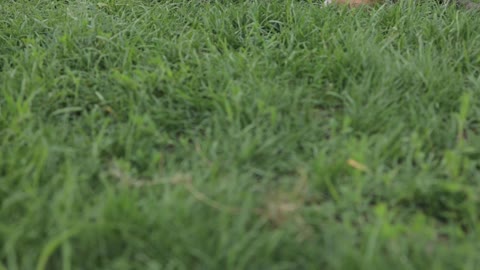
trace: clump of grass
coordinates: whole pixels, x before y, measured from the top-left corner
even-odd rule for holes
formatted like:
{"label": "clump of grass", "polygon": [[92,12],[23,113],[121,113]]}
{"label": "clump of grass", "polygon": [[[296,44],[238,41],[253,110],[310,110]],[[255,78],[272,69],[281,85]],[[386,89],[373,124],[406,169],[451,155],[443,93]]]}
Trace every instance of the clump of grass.
{"label": "clump of grass", "polygon": [[429,2],[405,1],[395,5],[357,9],[326,7],[315,1],[89,1],[7,1],[0,4],[0,269],[319,269],[476,269],[479,265],[479,161],[480,19],[474,12]]}

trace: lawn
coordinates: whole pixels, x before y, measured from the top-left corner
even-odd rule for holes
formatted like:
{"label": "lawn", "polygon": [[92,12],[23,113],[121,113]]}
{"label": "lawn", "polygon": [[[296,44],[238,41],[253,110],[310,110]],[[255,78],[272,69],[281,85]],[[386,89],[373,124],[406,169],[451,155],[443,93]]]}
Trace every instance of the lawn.
{"label": "lawn", "polygon": [[276,1],[96,0],[61,1],[41,0],[4,0],[0,2],[0,270],[193,269],[219,270],[342,269],[480,269],[480,12],[439,5],[432,1],[403,1],[399,4],[357,9],[321,5],[319,1],[281,0]]}

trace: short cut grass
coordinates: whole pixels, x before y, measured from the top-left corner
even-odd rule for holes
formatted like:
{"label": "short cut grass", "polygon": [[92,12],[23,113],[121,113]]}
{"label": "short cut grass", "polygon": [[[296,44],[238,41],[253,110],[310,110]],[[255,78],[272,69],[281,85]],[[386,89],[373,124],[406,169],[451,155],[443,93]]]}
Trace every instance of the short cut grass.
{"label": "short cut grass", "polygon": [[480,16],[476,13],[427,1],[404,1],[395,5],[355,9],[323,6],[320,1],[250,1],[114,0],[96,1],[4,0],[0,2],[0,270],[161,269],[391,269],[479,269],[480,145]]}

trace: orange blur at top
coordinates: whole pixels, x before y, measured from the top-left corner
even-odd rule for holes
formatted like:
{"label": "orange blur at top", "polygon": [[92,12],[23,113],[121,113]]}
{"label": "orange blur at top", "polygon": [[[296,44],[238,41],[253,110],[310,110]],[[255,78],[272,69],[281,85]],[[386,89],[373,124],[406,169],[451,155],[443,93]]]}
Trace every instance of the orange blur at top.
{"label": "orange blur at top", "polygon": [[332,3],[341,4],[348,4],[353,7],[359,6],[362,5],[370,5],[374,4],[379,3],[382,1],[380,0],[333,0]]}

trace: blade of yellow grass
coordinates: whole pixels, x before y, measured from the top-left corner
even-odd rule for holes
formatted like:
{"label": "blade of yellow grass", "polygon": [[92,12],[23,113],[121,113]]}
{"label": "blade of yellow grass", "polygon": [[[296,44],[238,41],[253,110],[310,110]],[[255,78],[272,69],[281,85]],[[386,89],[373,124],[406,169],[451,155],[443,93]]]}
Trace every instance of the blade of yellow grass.
{"label": "blade of yellow grass", "polygon": [[367,166],[357,161],[352,159],[348,159],[347,162],[348,165],[357,170],[364,172],[368,172],[369,170]]}

